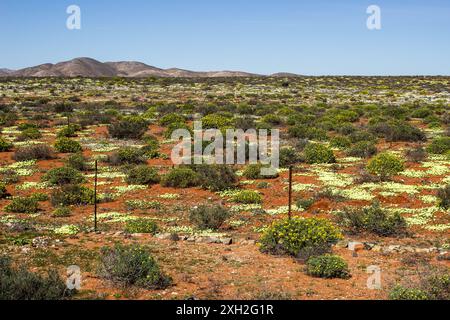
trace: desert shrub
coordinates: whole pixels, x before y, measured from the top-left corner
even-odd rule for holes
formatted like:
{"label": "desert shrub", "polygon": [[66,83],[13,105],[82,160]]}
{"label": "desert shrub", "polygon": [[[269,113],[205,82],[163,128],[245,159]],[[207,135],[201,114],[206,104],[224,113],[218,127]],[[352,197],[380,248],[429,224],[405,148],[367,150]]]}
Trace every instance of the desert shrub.
{"label": "desert shrub", "polygon": [[157,170],[145,165],[137,166],[131,169],[127,172],[126,181],[127,184],[144,185],[149,185],[156,184],[160,182],[160,177]]}
{"label": "desert shrub", "polygon": [[38,202],[35,198],[31,197],[16,197],[12,199],[12,201],[5,208],[6,213],[7,212],[16,213],[28,213],[30,214],[35,213],[39,211],[39,207]]}
{"label": "desert shrub", "polygon": [[222,115],[216,114],[210,114],[202,118],[202,125],[204,129],[223,129],[230,128],[232,124],[232,122],[230,118]]}
{"label": "desert shrub", "polygon": [[385,236],[404,235],[407,230],[407,224],[404,218],[398,212],[390,213],[380,207],[379,202],[374,202],[371,206],[359,209],[347,209],[337,214],[338,223],[352,233],[367,232],[379,235],[380,236]]}
{"label": "desert shrub", "polygon": [[346,153],[348,156],[355,157],[367,158],[372,156],[376,154],[377,153],[377,149],[375,143],[371,141],[360,141],[362,142],[358,142],[350,147],[347,151]]}
{"label": "desert shrub", "polygon": [[288,128],[288,132],[289,136],[293,138],[305,139],[316,140],[322,141],[327,139],[327,134],[325,130],[318,128],[317,128],[302,124],[299,124]]}
{"label": "desert shrub", "polygon": [[19,141],[28,140],[40,139],[42,137],[42,133],[36,128],[28,128],[24,130],[23,130],[19,136],[18,135],[18,139]]}
{"label": "desert shrub", "polygon": [[306,264],[306,273],[311,276],[315,277],[331,279],[332,278],[337,278],[348,279],[350,276],[350,272],[348,268],[348,265],[345,260],[338,256],[329,254],[309,258]]}
{"label": "desert shrub", "polygon": [[77,132],[81,129],[79,125],[72,125],[74,124],[66,126],[59,131],[58,130],[57,137],[60,138],[64,138],[62,137],[70,138],[77,137]]}
{"label": "desert shrub", "polygon": [[0,300],[61,300],[70,297],[71,293],[67,288],[65,283],[60,277],[57,271],[54,270],[48,271],[47,276],[42,276],[27,270],[23,267],[17,269],[13,268],[10,257],[2,256],[0,258]]}
{"label": "desert shrub", "polygon": [[237,202],[235,203],[250,204],[258,204],[262,203],[262,197],[257,191],[249,190],[243,190],[238,192],[232,196],[232,201]]}
{"label": "desert shrub", "polygon": [[126,147],[120,149],[116,152],[113,153],[108,156],[107,161],[109,163],[113,165],[138,164],[142,164],[147,162],[147,161],[144,155],[144,151],[138,148],[130,147]]}
{"label": "desert shrub", "polygon": [[66,102],[62,103],[58,103],[53,106],[53,110],[57,113],[70,113],[74,111],[73,104]]}
{"label": "desert shrub", "polygon": [[432,154],[444,154],[450,151],[450,137],[441,137],[433,140],[431,144],[428,146],[427,151]]}
{"label": "desert shrub", "polygon": [[125,246],[117,244],[113,247],[105,247],[101,249],[100,266],[100,275],[104,278],[118,285],[126,287],[131,286],[141,287],[147,289],[164,289],[172,284],[172,279],[163,273],[154,258],[148,252],[146,248],[138,245],[131,245]]}
{"label": "desert shrub", "polygon": [[81,153],[71,154],[65,161],[67,167],[68,167],[81,171],[87,171],[91,169],[91,167],[89,163],[88,164],[88,159]]}
{"label": "desert shrub", "polygon": [[379,154],[370,160],[367,166],[367,170],[372,174],[376,175],[384,179],[398,174],[404,170],[404,165],[402,161],[398,157],[393,154],[386,152]]}
{"label": "desert shrub", "polygon": [[389,125],[389,129],[385,135],[386,140],[390,142],[404,141],[407,142],[426,141],[426,137],[424,133],[420,129],[413,126],[405,122],[395,122]]}
{"label": "desert shrub", "polygon": [[427,159],[427,154],[426,150],[422,147],[418,147],[416,148],[407,150],[406,152],[406,156],[408,160],[408,161],[415,162],[421,162]]}
{"label": "desert shrub", "polygon": [[185,117],[177,113],[169,113],[171,114],[164,115],[159,121],[160,125],[163,126],[167,126],[173,123],[183,123],[186,121]]}
{"label": "desert shrub", "polygon": [[321,163],[335,163],[336,159],[334,154],[332,150],[325,146],[320,144],[309,144],[304,148],[304,153],[305,161],[310,164]]}
{"label": "desert shrub", "polygon": [[296,206],[299,208],[304,208],[302,209],[307,210],[312,207],[312,206],[315,202],[315,198],[306,199],[302,198],[300,198],[296,200]]}
{"label": "desert shrub", "polygon": [[69,167],[62,167],[58,168],[51,169],[41,178],[43,182],[47,182],[53,185],[79,184],[85,182],[84,176],[77,170],[73,168]]}
{"label": "desert shrub", "polygon": [[222,206],[217,205],[213,206],[202,205],[191,210],[189,218],[191,222],[201,229],[211,229],[215,230],[220,228],[225,221],[227,219],[231,216],[228,210]]}
{"label": "desert shrub", "polygon": [[138,116],[128,116],[108,126],[108,131],[111,137],[119,139],[140,139],[144,135],[148,128],[148,122],[144,119]]}
{"label": "desert shrub", "polygon": [[165,187],[182,188],[186,188],[200,186],[202,181],[199,175],[195,171],[190,168],[186,167],[178,167],[173,169],[162,178],[162,182],[161,184]]}
{"label": "desert shrub", "polygon": [[199,165],[195,165],[191,167],[197,174],[201,182],[201,186],[205,189],[210,190],[214,192],[221,191],[235,187],[238,180],[234,170],[232,167],[225,165],[214,165],[203,164]]}
{"label": "desert shrub", "polygon": [[251,164],[247,166],[243,172],[243,176],[248,179],[274,179],[278,177],[278,172],[272,175],[263,175],[262,176],[261,171],[264,167],[268,169],[270,167],[269,165],[257,164]]}
{"label": "desert shrub", "polygon": [[290,147],[285,147],[287,148],[281,148],[279,154],[279,161],[280,167],[286,168],[299,162],[300,158],[295,149]]}
{"label": "desert shrub", "polygon": [[59,207],[54,210],[52,216],[58,218],[65,217],[69,217],[71,214],[72,210],[68,207]]}
{"label": "desert shrub", "polygon": [[89,205],[94,204],[94,191],[86,187],[78,185],[65,185],[59,189],[52,192],[51,197],[51,202],[54,207],[76,205]]}
{"label": "desert shrub", "polygon": [[152,159],[160,157],[160,155],[159,148],[160,148],[158,140],[154,137],[152,136],[148,136],[143,138],[144,142],[145,140],[146,145],[141,148],[144,154],[147,158]]}
{"label": "desert shrub", "polygon": [[39,160],[46,160],[51,159],[54,157],[54,153],[52,148],[47,145],[43,144],[39,144],[30,146],[24,147],[22,147],[16,150],[13,156],[14,160],[18,161]]}
{"label": "desert shrub", "polygon": [[359,130],[352,132],[349,136],[349,140],[350,138],[351,143],[355,143],[363,141],[375,141],[375,138],[370,132],[366,131]]}
{"label": "desert shrub", "polygon": [[82,148],[81,144],[77,141],[67,138],[63,137],[65,138],[60,138],[56,141],[54,146],[57,151],[61,153],[74,153],[81,152]]}
{"label": "desert shrub", "polygon": [[281,125],[283,122],[282,118],[280,116],[272,114],[268,114],[261,118],[261,121],[267,123],[271,125]]}
{"label": "desert shrub", "polygon": [[10,143],[1,137],[0,138],[0,152],[6,152],[10,151],[13,147],[13,145],[14,144]]}
{"label": "desert shrub", "polygon": [[36,192],[38,193],[33,193],[31,196],[31,198],[35,199],[38,202],[44,202],[49,200],[49,196],[45,193]]}
{"label": "desert shrub", "polygon": [[428,296],[427,293],[420,289],[412,288],[407,288],[400,285],[396,285],[390,292],[389,295],[389,299],[392,300],[406,300],[410,301],[415,300],[428,300]]}
{"label": "desert shrub", "polygon": [[141,233],[153,234],[153,235],[157,233],[158,228],[156,223],[153,221],[148,219],[144,219],[140,218],[141,219],[131,220],[127,222],[125,228],[125,232],[132,234]]}
{"label": "desert shrub", "polygon": [[310,254],[315,252],[321,254],[330,249],[331,245],[337,242],[342,236],[339,230],[328,221],[329,220],[314,218],[303,219],[305,218],[294,217],[294,218],[277,221],[265,230],[260,240],[260,247],[263,252],[274,254],[286,254],[294,256],[304,256],[304,253]]}
{"label": "desert shrub", "polygon": [[255,122],[253,118],[249,116],[245,116],[243,117],[239,117],[234,120],[234,127],[237,129],[241,129],[245,131],[251,129],[255,128],[256,126]]}
{"label": "desert shrub", "polygon": [[2,182],[0,182],[0,199],[6,198],[8,195],[9,197],[9,195],[6,188],[6,184]]}
{"label": "desert shrub", "polygon": [[333,147],[343,149],[350,147],[351,143],[349,138],[342,136],[335,136],[337,137],[333,137],[330,141],[330,146]]}
{"label": "desert shrub", "polygon": [[192,130],[190,126],[189,128],[189,125],[183,122],[175,122],[177,123],[172,123],[167,126],[167,130],[165,131],[164,136],[167,139],[171,139],[174,132],[179,129],[183,129],[189,131],[192,135]]}
{"label": "desert shrub", "polygon": [[438,190],[437,196],[439,199],[439,207],[446,210],[450,209],[450,185],[446,185],[448,186],[442,188]]}

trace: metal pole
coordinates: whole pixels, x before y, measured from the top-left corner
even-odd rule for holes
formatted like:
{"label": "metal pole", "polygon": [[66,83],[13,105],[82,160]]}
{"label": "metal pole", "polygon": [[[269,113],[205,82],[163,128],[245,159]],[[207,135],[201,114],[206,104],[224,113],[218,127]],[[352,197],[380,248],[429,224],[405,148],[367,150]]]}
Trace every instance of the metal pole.
{"label": "metal pole", "polygon": [[289,168],[289,203],[288,216],[290,220],[292,216],[292,176],[293,168],[291,165]]}
{"label": "metal pole", "polygon": [[97,226],[97,178],[98,162],[99,161],[95,160],[95,169],[94,188],[94,229],[96,233],[98,231]]}

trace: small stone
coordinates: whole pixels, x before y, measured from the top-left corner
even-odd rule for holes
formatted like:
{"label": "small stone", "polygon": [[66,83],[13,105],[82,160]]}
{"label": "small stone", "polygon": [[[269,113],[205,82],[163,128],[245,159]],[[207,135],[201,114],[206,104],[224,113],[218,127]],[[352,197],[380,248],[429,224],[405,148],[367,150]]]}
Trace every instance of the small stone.
{"label": "small stone", "polygon": [[163,240],[170,240],[172,235],[171,233],[165,233],[161,234],[157,234],[155,237],[158,239]]}
{"label": "small stone", "polygon": [[379,245],[375,245],[371,250],[371,251],[376,252],[380,252],[382,251],[382,247]]}
{"label": "small stone", "polygon": [[348,249],[351,251],[355,251],[355,252],[364,250],[364,244],[360,242],[349,242],[348,245]]}
{"label": "small stone", "polygon": [[347,248],[349,244],[350,243],[346,240],[341,240],[336,243],[336,247],[341,248]]}
{"label": "small stone", "polygon": [[221,241],[221,243],[225,245],[231,245],[233,242],[232,238],[223,238],[219,240]]}

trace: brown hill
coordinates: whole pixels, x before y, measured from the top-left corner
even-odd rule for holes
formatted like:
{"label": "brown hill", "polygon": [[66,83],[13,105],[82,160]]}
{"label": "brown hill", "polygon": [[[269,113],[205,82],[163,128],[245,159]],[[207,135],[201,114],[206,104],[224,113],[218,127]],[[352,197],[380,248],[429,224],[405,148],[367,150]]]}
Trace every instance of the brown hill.
{"label": "brown hill", "polygon": [[48,63],[15,71],[5,72],[0,71],[0,77],[10,76],[15,77],[75,77],[79,76],[84,77],[115,77],[113,76],[140,78],[149,77],[242,77],[252,77],[260,75],[236,71],[224,71],[198,72],[174,68],[168,69],[162,69],[139,62],[131,61],[109,62],[103,63],[90,58],[77,58],[72,60],[55,64]]}

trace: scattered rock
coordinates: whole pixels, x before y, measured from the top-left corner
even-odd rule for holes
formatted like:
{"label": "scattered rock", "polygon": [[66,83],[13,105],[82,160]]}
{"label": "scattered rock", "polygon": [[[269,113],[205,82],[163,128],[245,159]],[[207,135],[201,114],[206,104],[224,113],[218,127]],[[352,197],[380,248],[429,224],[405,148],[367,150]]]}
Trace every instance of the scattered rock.
{"label": "scattered rock", "polygon": [[154,237],[161,240],[170,240],[172,236],[172,234],[170,233],[161,233],[163,234],[158,234]]}
{"label": "scattered rock", "polygon": [[349,242],[348,244],[348,248],[350,251],[354,251],[355,252],[364,250],[364,244],[360,242]]}
{"label": "scattered rock", "polygon": [[349,241],[347,240],[341,240],[337,242],[335,246],[339,248],[347,248],[349,244]]}
{"label": "scattered rock", "polygon": [[37,237],[32,240],[32,246],[36,248],[44,248],[49,246],[51,242],[51,238],[47,237]]}
{"label": "scattered rock", "polygon": [[437,259],[440,261],[450,261],[450,252],[449,252],[443,251],[445,252],[441,252],[438,256]]}
{"label": "scattered rock", "polygon": [[223,238],[221,239],[220,239],[222,244],[227,245],[231,245],[233,242],[232,238]]}

